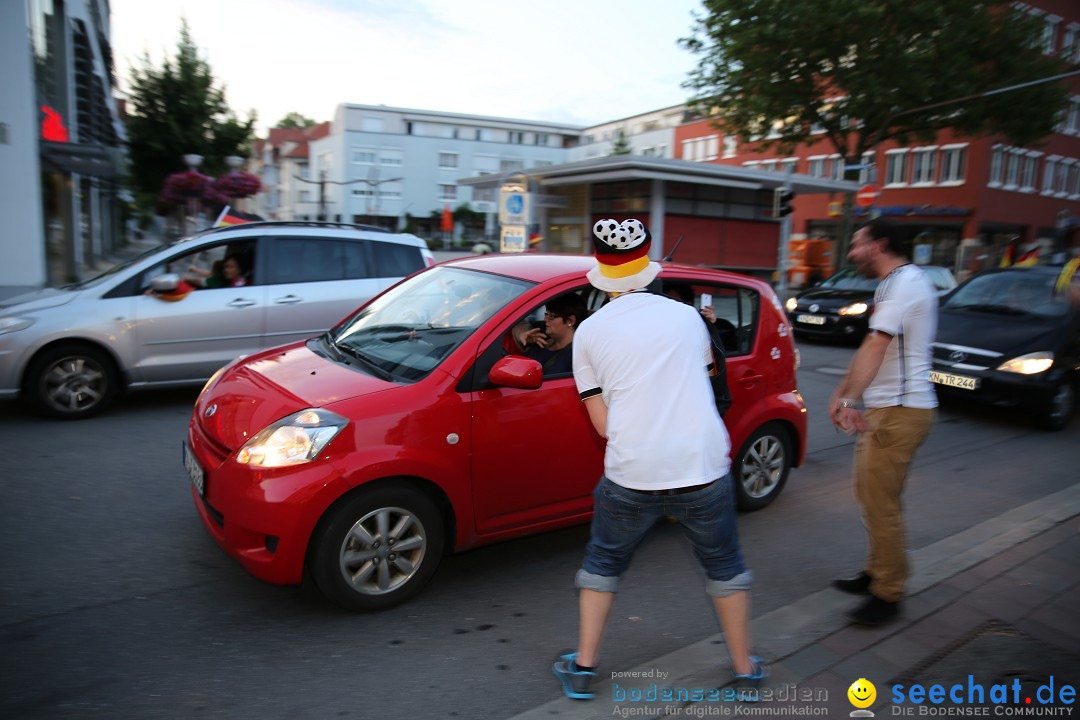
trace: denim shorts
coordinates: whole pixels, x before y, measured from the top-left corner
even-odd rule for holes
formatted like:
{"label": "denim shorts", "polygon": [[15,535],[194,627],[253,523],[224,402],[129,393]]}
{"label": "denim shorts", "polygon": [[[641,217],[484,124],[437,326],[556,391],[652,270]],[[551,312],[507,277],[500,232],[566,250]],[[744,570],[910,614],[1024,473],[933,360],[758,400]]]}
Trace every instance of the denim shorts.
{"label": "denim shorts", "polygon": [[732,478],[729,474],[702,489],[678,495],[652,495],[631,490],[602,477],[594,492],[594,514],[584,562],[575,582],[577,587],[602,592],[616,592],[619,578],[626,569],[635,550],[654,525],[665,516],[673,517],[680,524],[707,576],[706,590],[711,596],[722,597],[750,587],[751,576],[745,567],[738,541],[735,519],[735,502]]}

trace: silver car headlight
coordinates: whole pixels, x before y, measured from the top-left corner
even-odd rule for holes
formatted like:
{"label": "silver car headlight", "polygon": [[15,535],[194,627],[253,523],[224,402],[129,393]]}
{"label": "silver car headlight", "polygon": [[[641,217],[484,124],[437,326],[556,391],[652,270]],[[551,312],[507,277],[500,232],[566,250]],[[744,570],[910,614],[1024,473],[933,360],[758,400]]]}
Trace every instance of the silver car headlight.
{"label": "silver car headlight", "polygon": [[845,316],[850,316],[861,315],[867,312],[869,306],[864,302],[856,302],[841,308],[838,310],[838,314]]}
{"label": "silver car headlight", "polygon": [[795,311],[798,305],[798,299],[795,297],[791,297],[785,302],[785,306],[787,310],[791,312]]}
{"label": "silver car headlight", "polygon": [[1032,375],[1046,371],[1053,365],[1054,357],[1053,352],[1045,351],[1040,351],[1016,357],[998,366],[995,370],[1026,375]]}
{"label": "silver car headlight", "polygon": [[290,415],[270,425],[251,438],[236,454],[237,463],[259,467],[282,467],[305,463],[313,461],[332,439],[349,423],[347,419],[328,410],[309,408]]}
{"label": "silver car headlight", "polygon": [[29,327],[35,322],[34,318],[19,317],[13,316],[0,317],[0,334],[4,334],[18,331]]}

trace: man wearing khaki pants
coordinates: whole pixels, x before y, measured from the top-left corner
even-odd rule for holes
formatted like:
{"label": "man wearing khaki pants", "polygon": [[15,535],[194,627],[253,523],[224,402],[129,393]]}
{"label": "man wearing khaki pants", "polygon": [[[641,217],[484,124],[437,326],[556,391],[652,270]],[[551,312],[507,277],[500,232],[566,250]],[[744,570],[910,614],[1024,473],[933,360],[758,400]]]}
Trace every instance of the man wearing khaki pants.
{"label": "man wearing khaki pants", "polygon": [[849,434],[858,433],[854,460],[855,492],[868,534],[868,556],[864,570],[855,577],[834,581],[834,586],[847,593],[870,595],[863,604],[848,614],[855,623],[875,626],[896,617],[908,573],[901,496],[910,463],[932,427],[937,401],[929,376],[931,365],[931,344],[935,336],[938,304],[934,288],[922,271],[907,259],[895,225],[877,218],[855,232],[848,257],[864,275],[880,278],[870,330],[830,401],[830,416],[835,426]]}

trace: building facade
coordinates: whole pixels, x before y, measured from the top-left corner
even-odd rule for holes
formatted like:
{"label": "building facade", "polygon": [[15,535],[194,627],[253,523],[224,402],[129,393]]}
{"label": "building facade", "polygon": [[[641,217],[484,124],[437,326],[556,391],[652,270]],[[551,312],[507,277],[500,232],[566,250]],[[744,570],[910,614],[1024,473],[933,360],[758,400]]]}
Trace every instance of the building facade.
{"label": "building facade", "polygon": [[[295,219],[316,219],[323,215],[327,220],[375,225],[393,229],[401,229],[411,222],[413,229],[428,235],[438,231],[439,217],[446,207],[454,210],[465,204],[486,218],[483,234],[491,236],[495,209],[495,193],[459,186],[457,178],[489,174],[501,176],[565,162],[567,149],[578,142],[581,128],[533,121],[382,106],[339,104],[327,136],[309,141],[308,176],[311,194],[296,202]],[[471,239],[479,239],[479,227]],[[460,226],[453,231],[460,236]]]}
{"label": "building facade", "polygon": [[[789,177],[754,169],[636,155],[614,155],[540,168],[530,172],[536,229],[543,235],[546,251],[589,254],[592,247],[592,227],[597,220],[639,218],[646,223],[652,236],[651,256],[658,260],[671,254],[676,262],[734,270],[766,279],[774,278],[778,265],[781,227],[772,207],[776,189],[787,182],[802,195],[833,194],[854,190],[853,183],[798,175]],[[462,178],[461,183],[475,189],[495,189],[499,179],[489,176]]]}
{"label": "building facade", "polygon": [[[889,140],[861,157],[858,184],[876,191],[877,196],[870,208],[856,208],[856,220],[866,219],[872,212],[896,220],[912,247],[918,245],[930,249],[919,260],[952,268],[959,278],[997,264],[1010,245],[1023,251],[1038,246],[1043,257],[1059,256],[1075,244],[1080,215],[1080,77],[1065,80],[1071,89],[1070,102],[1055,132],[1037,146],[1016,148],[1000,137],[964,138],[947,131],[925,145],[903,147]],[[844,178],[844,160],[824,137],[788,157],[761,150],[760,143],[741,143],[703,118],[681,126],[676,133],[677,157],[696,162],[727,164],[780,173],[790,170],[815,178]],[[1080,5],[1070,0],[1033,0],[1027,7],[1046,21],[1042,40],[1046,53],[1058,53],[1080,67]],[[792,241],[822,238],[841,248],[843,195],[796,196],[794,201]],[[844,259],[834,254],[834,267]]]}
{"label": "building facade", "polygon": [[332,125],[325,121],[308,128],[271,128],[267,138],[255,140],[253,157],[248,164],[250,171],[259,176],[262,183],[262,190],[248,201],[248,207],[243,209],[269,219],[293,220],[313,217],[319,213],[316,184],[312,180],[309,166],[310,142],[328,136]]}
{"label": "building facade", "polygon": [[678,105],[588,127],[581,130],[580,143],[568,150],[567,161],[573,162],[612,155],[621,141],[625,154],[629,154],[670,159],[675,157],[675,129],[686,121],[686,105]]}
{"label": "building facade", "polygon": [[125,236],[122,209],[128,196],[120,184],[124,165],[123,128],[113,93],[114,75],[110,40],[109,5],[107,0],[32,0],[3,3],[0,11],[5,59],[3,123],[6,127],[7,144],[0,144],[5,155],[0,174],[5,216],[15,223],[16,233],[7,233],[4,240],[6,257],[20,259],[0,266],[0,287],[29,289],[74,281],[94,273],[101,262]]}

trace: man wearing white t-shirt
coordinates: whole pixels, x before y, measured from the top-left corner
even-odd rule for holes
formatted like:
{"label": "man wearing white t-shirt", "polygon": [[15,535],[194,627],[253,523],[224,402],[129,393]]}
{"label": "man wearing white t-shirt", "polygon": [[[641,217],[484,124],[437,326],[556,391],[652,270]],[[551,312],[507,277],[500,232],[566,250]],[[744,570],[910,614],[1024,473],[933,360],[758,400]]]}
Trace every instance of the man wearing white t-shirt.
{"label": "man wearing white t-shirt", "polygon": [[735,698],[751,700],[766,671],[759,658],[750,656],[748,627],[750,574],[745,568],[735,528],[735,498],[730,474],[729,437],[715,406],[709,375],[713,361],[711,339],[695,308],[647,290],[661,268],[648,257],[651,236],[638,220],[603,220],[594,225],[596,267],[588,273],[589,282],[613,298],[577,328],[573,346],[573,371],[577,387],[596,432],[607,439],[603,475],[594,492],[594,518],[583,564],[574,581],[579,590],[579,642],[577,652],[562,653],[552,667],[568,698],[590,699],[600,645],[620,579],[638,545],[661,517],[678,520],[707,576],[706,592],[712,597],[730,652]]}
{"label": "man wearing white t-shirt", "polygon": [[897,616],[907,571],[901,496],[909,465],[932,427],[937,400],[929,375],[932,362],[931,345],[936,332],[938,300],[933,286],[920,269],[909,262],[902,247],[896,226],[879,218],[868,223],[855,232],[848,257],[864,275],[880,278],[869,332],[830,401],[830,416],[835,426],[850,434],[859,433],[855,450],[855,492],[868,534],[869,546],[865,569],[855,577],[834,581],[834,586],[845,592],[870,595],[865,603],[848,614],[855,623],[876,626]]}

